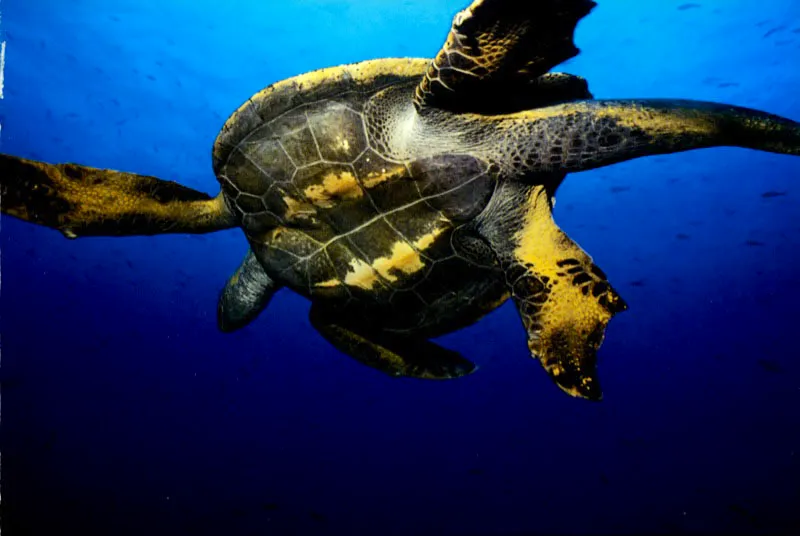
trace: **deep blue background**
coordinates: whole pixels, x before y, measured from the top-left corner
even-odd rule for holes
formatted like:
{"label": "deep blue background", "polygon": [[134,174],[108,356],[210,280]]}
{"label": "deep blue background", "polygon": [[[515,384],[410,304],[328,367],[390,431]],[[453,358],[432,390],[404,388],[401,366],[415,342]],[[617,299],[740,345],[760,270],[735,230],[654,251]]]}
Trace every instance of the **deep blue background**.
{"label": "deep blue background", "polygon": [[[467,354],[482,367],[476,375],[443,384],[389,379],[334,351],[307,323],[307,301],[283,290],[259,319],[244,331],[225,335],[215,329],[217,293],[247,251],[239,230],[203,236],[66,240],[57,232],[2,218],[2,495],[8,536],[28,534],[492,535],[530,533],[789,533],[800,528],[800,355],[797,342],[800,293],[800,159],[740,149],[720,148],[634,161],[569,177],[559,193],[555,218],[596,260],[631,307],[612,321],[599,356],[605,399],[598,405],[564,396],[529,357],[516,311],[509,303],[473,327],[440,341]],[[55,162],[68,161],[158,175],[214,194],[219,190],[210,167],[210,147],[225,118],[250,95],[274,81],[320,67],[385,56],[433,56],[443,41],[452,17],[468,0],[113,0],[3,0],[0,33],[7,44],[0,151]],[[559,69],[586,76],[596,97],[676,97],[714,100],[754,107],[800,120],[800,3],[796,0],[603,1],[576,31],[582,55]]]}

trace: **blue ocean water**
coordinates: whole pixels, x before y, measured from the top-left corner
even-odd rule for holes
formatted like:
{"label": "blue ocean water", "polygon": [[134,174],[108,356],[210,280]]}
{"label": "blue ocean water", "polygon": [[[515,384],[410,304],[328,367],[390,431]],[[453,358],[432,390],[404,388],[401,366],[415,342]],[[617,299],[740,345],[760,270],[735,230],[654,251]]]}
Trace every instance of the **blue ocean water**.
{"label": "blue ocean water", "polygon": [[[800,277],[799,158],[727,147],[638,160],[569,176],[559,191],[554,217],[594,258],[631,307],[612,320],[599,356],[605,399],[597,405],[561,394],[528,351],[516,311],[510,302],[474,326],[438,340],[479,363],[478,373],[449,383],[390,379],[333,350],[308,324],[308,301],[282,290],[253,325],[230,335],[216,331],[217,295],[248,249],[239,230],[193,236],[64,239],[60,233],[3,216],[0,327],[2,347],[2,519],[9,535],[91,534],[362,535],[665,534],[800,534],[800,367],[797,332]],[[3,0],[0,37],[6,44],[0,152],[52,162],[68,161],[159,176],[213,194],[219,190],[210,165],[210,148],[224,120],[250,95],[275,81],[317,68],[378,57],[435,55],[454,16],[467,0],[297,0],[275,1]],[[671,97],[711,100],[752,107],[800,120],[800,4],[795,0],[717,0],[642,2],[599,0],[599,7],[579,25],[575,39],[583,54],[557,69],[585,76],[596,98]]]}

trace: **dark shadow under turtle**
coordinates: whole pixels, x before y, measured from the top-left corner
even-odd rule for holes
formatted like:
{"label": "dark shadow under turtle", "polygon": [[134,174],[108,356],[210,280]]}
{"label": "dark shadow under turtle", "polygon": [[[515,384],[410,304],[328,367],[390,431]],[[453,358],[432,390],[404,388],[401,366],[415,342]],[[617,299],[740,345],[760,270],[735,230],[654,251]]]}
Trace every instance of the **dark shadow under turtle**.
{"label": "dark shadow under turtle", "polygon": [[312,300],[311,323],[336,348],[370,366],[396,376],[449,379],[470,373],[475,365],[457,353],[434,344],[429,339],[471,324],[510,298],[514,300],[527,333],[528,347],[561,389],[574,396],[601,399],[595,357],[610,318],[627,307],[588,255],[554,224],[552,217],[553,196],[567,173],[588,170],[639,157],[716,146],[734,146],[800,156],[800,124],[787,119],[741,107],[685,100],[594,100],[582,77],[548,71],[579,52],[573,42],[574,27],[596,5],[588,0],[478,0],[455,17],[445,44],[434,59],[384,59],[324,69],[279,82],[254,95],[227,120],[213,147],[213,169],[222,187],[216,198],[155,177],[68,164],[57,165],[0,155],[0,189],[3,213],[60,230],[68,237],[203,233],[241,227],[252,249],[222,292],[218,310],[219,328],[228,332],[249,324],[267,305],[276,290],[284,286]]}

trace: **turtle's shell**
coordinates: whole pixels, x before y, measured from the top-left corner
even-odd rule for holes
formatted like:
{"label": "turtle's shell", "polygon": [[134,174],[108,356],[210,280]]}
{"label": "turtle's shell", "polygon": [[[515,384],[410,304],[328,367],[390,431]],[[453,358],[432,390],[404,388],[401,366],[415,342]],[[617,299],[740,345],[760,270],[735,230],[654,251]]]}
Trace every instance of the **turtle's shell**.
{"label": "turtle's shell", "polygon": [[253,96],[228,119],[214,145],[213,164],[230,208],[241,218],[241,225],[256,256],[270,276],[303,295],[334,306],[360,309],[365,319],[387,329],[423,331],[433,334],[448,331],[475,321],[508,297],[494,257],[468,236],[465,226],[486,207],[496,185],[487,163],[471,155],[444,150],[404,154],[403,134],[407,118],[414,113],[411,95],[430,60],[421,59],[377,60],[317,71],[280,82]]}

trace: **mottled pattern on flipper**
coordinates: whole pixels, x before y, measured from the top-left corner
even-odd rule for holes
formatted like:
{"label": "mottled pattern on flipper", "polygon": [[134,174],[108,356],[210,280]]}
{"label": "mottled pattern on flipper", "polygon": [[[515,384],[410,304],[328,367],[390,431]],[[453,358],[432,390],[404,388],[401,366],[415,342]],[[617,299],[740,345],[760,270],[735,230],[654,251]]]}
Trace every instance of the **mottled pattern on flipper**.
{"label": "mottled pattern on flipper", "polygon": [[528,335],[528,347],[561,389],[572,395],[596,400],[602,398],[596,370],[596,352],[602,341],[606,325],[613,315],[626,309],[625,303],[607,281],[604,273],[592,263],[592,259],[553,223],[548,194],[543,186],[530,187],[511,183],[504,183],[488,210],[486,220],[481,223],[481,231],[500,256],[506,279]]}
{"label": "mottled pattern on flipper", "polygon": [[2,212],[30,222],[60,230],[66,237],[145,235],[168,233],[207,233],[232,227],[237,224],[228,211],[222,197],[212,198],[206,194],[173,182],[147,176],[74,164],[49,164],[6,155],[0,155],[0,206]]}
{"label": "mottled pattern on flipper", "polygon": [[264,270],[252,251],[250,249],[241,265],[227,283],[220,296],[217,310],[218,328],[224,332],[230,332],[244,327],[257,317],[268,304],[277,289],[277,285]]}
{"label": "mottled pattern on flipper", "polygon": [[[530,1],[508,0],[475,0],[469,7],[456,15],[444,45],[429,66],[415,93],[415,104],[419,110],[429,107],[438,107],[458,112],[497,113],[536,107],[535,96],[525,106],[524,95],[535,95],[539,84],[547,84],[548,80],[542,82],[539,78],[557,65],[579,53],[572,39],[578,21],[589,13],[596,4],[590,0],[548,0]],[[509,107],[508,95],[520,103],[512,103],[516,108]],[[584,87],[580,94],[588,92]]]}
{"label": "mottled pattern on flipper", "polygon": [[393,377],[410,377],[422,379],[449,379],[464,376],[476,370],[475,365],[456,352],[442,347],[424,339],[387,333],[368,329],[365,322],[348,322],[342,315],[324,311],[316,305],[311,308],[310,319],[312,324],[324,338],[338,349],[364,364]]}
{"label": "mottled pattern on flipper", "polygon": [[454,116],[463,122],[457,128],[475,138],[488,140],[474,152],[499,167],[504,175],[515,176],[527,173],[585,171],[640,157],[718,146],[737,146],[784,154],[800,154],[800,124],[789,119],[742,107],[709,102],[665,99],[633,99],[629,100],[589,100],[564,103],[548,107],[490,116],[463,114]]}

